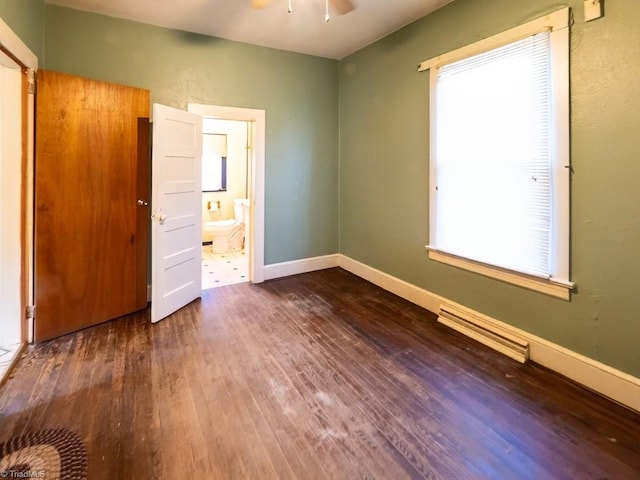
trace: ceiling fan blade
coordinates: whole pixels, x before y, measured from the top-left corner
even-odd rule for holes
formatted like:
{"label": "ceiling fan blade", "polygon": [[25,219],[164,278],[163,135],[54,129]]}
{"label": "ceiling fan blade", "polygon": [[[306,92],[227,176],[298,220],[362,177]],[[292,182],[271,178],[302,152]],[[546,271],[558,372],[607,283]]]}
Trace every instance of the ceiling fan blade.
{"label": "ceiling fan blade", "polygon": [[333,10],[336,14],[340,15],[344,15],[350,12],[355,9],[355,3],[351,0],[330,0],[330,4]]}
{"label": "ceiling fan blade", "polygon": [[254,9],[262,9],[268,6],[272,3],[273,0],[251,0],[250,3],[250,7]]}
{"label": "ceiling fan blade", "polygon": [[[356,8],[352,0],[329,0],[332,11],[339,15],[344,15],[350,12]],[[272,4],[274,0],[250,0],[250,7],[254,9],[262,9]]]}

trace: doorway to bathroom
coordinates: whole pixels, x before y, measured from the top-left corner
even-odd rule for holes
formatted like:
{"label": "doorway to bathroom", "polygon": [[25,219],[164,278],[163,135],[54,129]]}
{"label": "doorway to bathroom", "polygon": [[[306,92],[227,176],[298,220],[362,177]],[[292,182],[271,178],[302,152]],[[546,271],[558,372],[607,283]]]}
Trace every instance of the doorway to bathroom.
{"label": "doorway to bathroom", "polygon": [[249,281],[249,262],[247,252],[247,221],[249,217],[249,188],[251,173],[250,162],[251,156],[250,145],[251,123],[243,120],[233,120],[203,117],[202,188],[202,290]]}
{"label": "doorway to bathroom", "polygon": [[189,104],[188,111],[203,115],[202,260],[202,290],[240,283],[249,282],[258,283],[263,281],[264,251],[263,247],[264,239],[264,152],[265,112],[261,110],[193,104]]}

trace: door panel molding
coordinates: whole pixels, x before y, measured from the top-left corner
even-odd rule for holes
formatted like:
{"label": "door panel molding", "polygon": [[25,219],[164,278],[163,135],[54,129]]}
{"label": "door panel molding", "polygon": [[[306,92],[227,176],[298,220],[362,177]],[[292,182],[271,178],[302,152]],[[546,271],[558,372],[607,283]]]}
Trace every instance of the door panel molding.
{"label": "door panel molding", "polygon": [[153,104],[152,204],[152,283],[151,322],[157,322],[201,296],[201,276],[202,260],[201,237],[202,226],[201,195],[202,116],[159,104]]}

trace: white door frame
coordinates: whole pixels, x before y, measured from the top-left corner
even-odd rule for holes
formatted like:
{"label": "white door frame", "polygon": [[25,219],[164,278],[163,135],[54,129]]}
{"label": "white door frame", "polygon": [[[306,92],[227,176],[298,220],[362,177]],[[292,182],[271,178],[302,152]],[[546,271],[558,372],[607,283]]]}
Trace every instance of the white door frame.
{"label": "white door frame", "polygon": [[[2,186],[2,230],[12,230],[12,236],[3,235],[2,246],[3,256],[10,255],[3,260],[2,284],[4,285],[1,301],[5,314],[10,314],[12,318],[4,318],[0,328],[8,328],[9,335],[6,341],[21,343],[32,340],[31,325],[27,325],[24,317],[25,307],[33,304],[33,207],[34,129],[35,104],[33,90],[28,91],[25,105],[22,96],[22,84],[8,95],[18,95],[17,103],[12,99],[13,109],[4,113],[10,115],[10,119],[5,116],[5,120],[12,124],[13,131],[9,132],[13,141],[17,138],[17,142],[2,142],[4,151],[3,167],[8,167],[13,178]],[[0,17],[0,46],[11,58],[0,52],[4,68],[25,70],[30,84],[34,83],[35,73],[38,68],[38,58]],[[26,138],[23,138],[23,114],[26,119]],[[14,361],[4,357],[3,361]],[[21,149],[26,146],[26,153]],[[4,263],[11,263],[10,267]],[[7,326],[4,322],[10,322]]]}
{"label": "white door frame", "polygon": [[188,112],[198,113],[203,116],[225,120],[234,120],[252,122],[254,126],[254,131],[251,148],[251,160],[252,180],[249,186],[249,197],[251,204],[249,230],[251,234],[249,253],[249,278],[252,283],[260,283],[264,281],[264,236],[265,224],[264,220],[265,174],[265,155],[266,117],[265,110],[188,103]]}
{"label": "white door frame", "polygon": [[21,280],[23,246],[21,245],[22,201],[22,77],[21,68],[0,50],[0,263],[1,267],[0,272],[0,345],[4,346],[22,344],[23,321],[22,300],[23,287]]}

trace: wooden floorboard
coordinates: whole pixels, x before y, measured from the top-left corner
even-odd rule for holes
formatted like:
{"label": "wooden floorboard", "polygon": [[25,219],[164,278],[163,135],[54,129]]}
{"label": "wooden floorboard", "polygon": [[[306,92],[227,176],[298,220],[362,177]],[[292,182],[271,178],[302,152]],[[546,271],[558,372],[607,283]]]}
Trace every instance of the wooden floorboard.
{"label": "wooden floorboard", "polygon": [[90,479],[193,478],[222,479],[590,479],[640,479],[640,415],[599,396],[536,364],[521,365],[436,322],[434,315],[338,268],[265,282],[259,285],[241,284],[205,291],[202,298],[154,326],[145,311],[28,348],[7,382],[0,389],[0,443],[16,435],[59,426],[77,431],[88,446]]}

